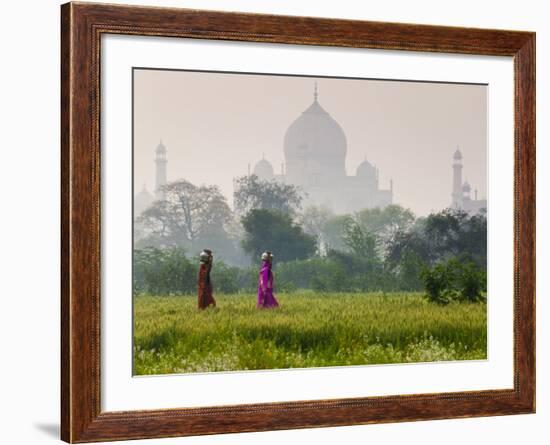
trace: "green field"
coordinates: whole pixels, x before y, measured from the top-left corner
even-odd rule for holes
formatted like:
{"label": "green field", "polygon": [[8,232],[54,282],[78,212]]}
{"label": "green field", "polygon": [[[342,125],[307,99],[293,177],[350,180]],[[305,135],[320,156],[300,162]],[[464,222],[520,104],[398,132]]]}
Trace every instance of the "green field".
{"label": "green field", "polygon": [[454,303],[444,306],[430,304],[418,293],[373,293],[359,294],[335,293],[321,294],[304,291],[276,295],[282,307],[272,310],[256,310],[255,305],[256,295],[215,295],[219,307],[200,311],[196,309],[196,296],[134,296],[134,371],[135,375],[331,366],[438,361],[480,359],[486,359],[486,303]]}

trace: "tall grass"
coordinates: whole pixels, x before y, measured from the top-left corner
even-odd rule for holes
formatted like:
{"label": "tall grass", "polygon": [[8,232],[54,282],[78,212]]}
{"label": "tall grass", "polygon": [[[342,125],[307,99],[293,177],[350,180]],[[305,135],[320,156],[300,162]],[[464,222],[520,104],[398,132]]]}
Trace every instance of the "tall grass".
{"label": "tall grass", "polygon": [[175,373],[374,364],[479,359],[486,359],[486,305],[482,303],[455,303],[445,306],[429,304],[418,293],[367,293],[363,294],[335,293],[322,294],[303,291],[277,295],[282,307],[272,310],[256,310],[255,295],[216,295],[218,307],[200,311],[196,307],[196,298],[188,296],[134,296],[134,369],[136,375]]}

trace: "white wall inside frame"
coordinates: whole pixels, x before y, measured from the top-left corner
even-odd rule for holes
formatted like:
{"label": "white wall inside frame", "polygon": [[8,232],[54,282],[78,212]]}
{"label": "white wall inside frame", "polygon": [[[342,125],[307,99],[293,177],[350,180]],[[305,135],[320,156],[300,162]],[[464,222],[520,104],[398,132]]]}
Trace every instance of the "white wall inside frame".
{"label": "white wall inside frame", "polygon": [[[513,376],[513,67],[511,58],[452,55],[230,42],[112,35],[103,37],[101,82],[102,218],[101,370],[102,410],[109,411],[180,407],[386,395],[511,388]],[[132,377],[132,303],[131,294],[132,204],[132,133],[131,84],[132,66],[161,68],[357,77],[488,83],[488,359],[483,361],[365,366]]]}

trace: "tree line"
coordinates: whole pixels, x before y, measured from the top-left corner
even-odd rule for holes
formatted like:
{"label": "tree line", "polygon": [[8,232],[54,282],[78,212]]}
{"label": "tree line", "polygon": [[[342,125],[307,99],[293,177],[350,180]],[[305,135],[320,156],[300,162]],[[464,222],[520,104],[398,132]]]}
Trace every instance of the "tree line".
{"label": "tree line", "polygon": [[468,300],[478,299],[486,289],[486,216],[484,212],[472,215],[459,210],[447,209],[418,218],[409,210],[397,205],[368,209],[344,215],[335,215],[327,207],[304,206],[306,196],[298,187],[273,181],[264,181],[252,175],[236,179],[232,210],[218,186],[196,185],[184,180],[168,183],[163,188],[165,199],[156,201],[135,220],[134,285],[137,292],[164,293],[194,293],[196,274],[195,254],[205,247],[212,248],[216,258],[212,276],[221,292],[231,293],[253,289],[257,282],[256,267],[260,253],[271,249],[275,254],[276,285],[280,291],[304,288],[320,291],[425,290],[433,301],[443,303],[476,294]]}

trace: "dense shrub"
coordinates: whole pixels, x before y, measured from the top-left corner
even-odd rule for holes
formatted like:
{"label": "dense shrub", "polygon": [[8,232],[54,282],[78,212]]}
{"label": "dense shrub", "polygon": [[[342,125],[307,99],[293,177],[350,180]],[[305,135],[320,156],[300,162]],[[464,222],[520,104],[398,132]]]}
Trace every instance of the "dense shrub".
{"label": "dense shrub", "polygon": [[[464,301],[477,301],[481,299],[486,287],[486,274],[483,268],[466,259],[459,261],[454,259],[434,265],[430,268],[424,266],[414,258],[403,262],[403,267],[393,270],[385,268],[383,263],[373,261],[367,257],[335,251],[330,251],[327,257],[321,257],[283,262],[276,262],[274,266],[276,292],[289,292],[301,289],[311,289],[317,292],[360,292],[375,291],[420,290],[423,286],[430,301],[442,304],[455,300]],[[187,258],[185,249],[176,247],[167,249],[149,248],[134,250],[134,292],[159,295],[182,294],[195,294],[199,262]],[[230,266],[218,259],[214,261],[211,277],[214,285],[215,292],[229,294],[245,292],[255,292],[257,287],[259,264],[244,268]]]}
{"label": "dense shrub", "polygon": [[[187,257],[183,248],[179,247],[165,249],[149,248],[134,250],[134,266],[133,281],[134,293],[147,293],[157,295],[186,294],[195,294],[197,287],[198,261],[193,262]],[[216,291],[223,293],[235,293],[244,288],[251,289],[251,279],[249,270],[228,266],[223,261],[215,260],[211,275]]]}
{"label": "dense shrub", "polygon": [[373,263],[370,258],[362,257],[352,254],[348,254],[335,251],[330,251],[327,257],[318,257],[306,260],[293,261],[277,264],[275,268],[277,290],[289,291],[299,289],[310,289],[320,292],[361,292],[375,290],[382,290],[386,291],[399,289],[399,283],[391,272],[384,269],[381,263]]}
{"label": "dense shrub", "polygon": [[236,267],[227,266],[227,265],[220,261],[216,261],[214,265],[215,267],[212,269],[211,276],[212,281],[215,286],[217,291],[224,293],[237,293],[240,287],[238,279],[239,269]]}
{"label": "dense shrub", "polygon": [[314,258],[307,260],[301,260],[293,261],[277,264],[275,270],[277,288],[282,291],[288,291],[300,289],[328,290],[324,287],[334,287],[327,283],[324,286],[319,284],[322,281],[328,281],[332,282],[331,278],[339,269],[338,264],[325,258]]}
{"label": "dense shrub", "polygon": [[176,247],[165,249],[160,249],[152,247],[142,249],[134,249],[134,259],[133,284],[135,293],[140,293],[145,292],[153,294],[182,294],[195,292],[197,268],[185,255],[184,249]]}
{"label": "dense shrub", "polygon": [[427,297],[429,301],[440,304],[448,304],[451,300],[450,292],[452,289],[451,282],[453,281],[450,276],[451,271],[446,264],[438,264],[430,268],[426,268],[421,271],[421,278],[423,281],[425,288]]}
{"label": "dense shrub", "polygon": [[[400,290],[400,281],[390,271],[384,270],[381,264],[374,265],[368,259],[332,251],[328,257],[318,257],[305,260],[298,260],[275,263],[274,267],[276,292],[289,292],[301,289],[311,289],[318,292],[360,292],[374,290]],[[164,249],[150,247],[143,249],[135,249],[134,254],[134,273],[133,284],[135,293],[145,293],[159,295],[182,294],[195,294],[199,263],[186,257],[186,251],[180,247]],[[259,264],[245,268],[230,266],[219,260],[215,260],[211,275],[215,292],[231,294],[242,292],[254,292],[257,288]]]}
{"label": "dense shrub", "polygon": [[445,262],[436,264],[430,268],[425,266],[420,275],[424,285],[427,299],[432,302],[439,304],[447,304],[453,301],[464,301],[473,302],[485,300],[486,282],[486,271],[471,261],[453,258]]}

